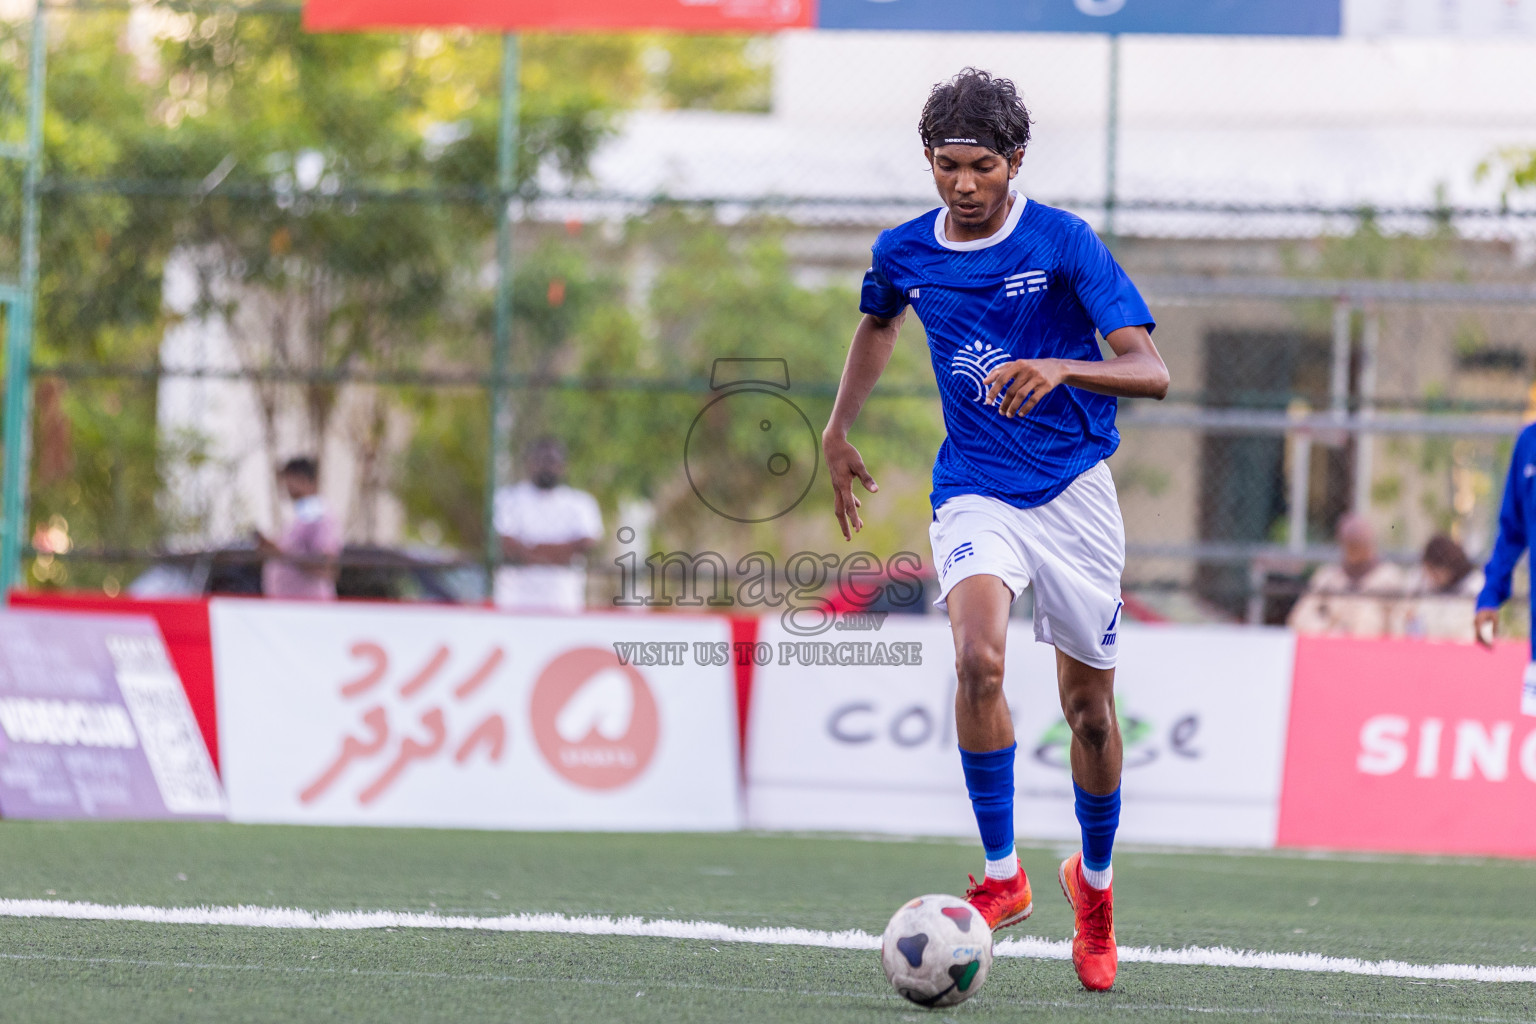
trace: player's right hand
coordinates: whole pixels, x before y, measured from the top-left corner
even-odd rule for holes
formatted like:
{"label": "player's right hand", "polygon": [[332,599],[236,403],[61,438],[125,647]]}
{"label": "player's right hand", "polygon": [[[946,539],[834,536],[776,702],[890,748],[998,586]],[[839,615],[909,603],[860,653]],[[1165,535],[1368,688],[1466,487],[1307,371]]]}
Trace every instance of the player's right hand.
{"label": "player's right hand", "polygon": [[1499,628],[1499,610],[1492,608],[1483,608],[1476,611],[1474,621],[1474,629],[1477,642],[1481,645],[1491,650]]}
{"label": "player's right hand", "polygon": [[821,442],[834,494],[834,511],[845,540],[851,540],[851,533],[861,531],[863,524],[858,512],[862,502],[853,494],[852,483],[857,477],[869,493],[878,493],[878,485],[866,468],[858,451],[845,437],[824,434]]}

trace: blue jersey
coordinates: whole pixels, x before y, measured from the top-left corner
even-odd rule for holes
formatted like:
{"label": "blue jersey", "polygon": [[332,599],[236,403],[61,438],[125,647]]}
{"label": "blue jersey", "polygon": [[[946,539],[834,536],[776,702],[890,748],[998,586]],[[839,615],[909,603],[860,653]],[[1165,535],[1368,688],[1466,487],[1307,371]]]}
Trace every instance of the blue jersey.
{"label": "blue jersey", "polygon": [[1057,358],[1096,361],[1102,359],[1095,335],[1134,325],[1155,326],[1146,303],[1092,229],[1079,217],[1015,195],[1007,221],[993,237],[969,242],[950,242],[944,233],[944,207],[881,234],[874,245],[872,265],[864,279],[860,308],[865,313],[890,319],[910,303],[925,328],[948,434],[934,461],[932,501],[935,510],[956,494],[980,494],[1023,508],[1045,504],[1066,489],[1077,476],[1114,452],[1118,446],[1115,398],[1067,386],[1055,388],[1025,417],[1004,418],[998,411],[999,399],[987,406],[984,377],[997,366],[1016,359]]}
{"label": "blue jersey", "polygon": [[[1513,573],[1522,556],[1526,554],[1536,527],[1536,423],[1523,429],[1515,443],[1500,510],[1498,535],[1485,570],[1485,582],[1476,602],[1477,609],[1497,608],[1511,597]],[[1536,601],[1532,601],[1532,655],[1536,657]]]}

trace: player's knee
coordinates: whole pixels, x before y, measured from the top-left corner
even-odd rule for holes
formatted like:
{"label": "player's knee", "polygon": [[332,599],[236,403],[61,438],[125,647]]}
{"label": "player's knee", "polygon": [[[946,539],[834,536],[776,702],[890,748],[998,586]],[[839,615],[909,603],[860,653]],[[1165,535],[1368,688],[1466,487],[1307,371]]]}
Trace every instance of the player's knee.
{"label": "player's knee", "polygon": [[957,651],[957,674],[962,699],[969,701],[983,701],[994,697],[1001,693],[1004,673],[1004,649],[999,645],[983,641],[964,641]]}
{"label": "player's knee", "polygon": [[1112,702],[1097,698],[1077,698],[1067,700],[1064,709],[1065,716],[1073,734],[1081,744],[1090,749],[1097,750],[1104,748],[1113,736],[1116,725]]}

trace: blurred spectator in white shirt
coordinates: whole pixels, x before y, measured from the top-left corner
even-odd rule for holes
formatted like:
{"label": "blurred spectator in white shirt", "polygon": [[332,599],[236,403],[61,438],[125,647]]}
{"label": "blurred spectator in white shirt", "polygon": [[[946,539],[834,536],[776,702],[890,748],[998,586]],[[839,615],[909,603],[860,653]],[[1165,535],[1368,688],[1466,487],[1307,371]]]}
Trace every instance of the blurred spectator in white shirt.
{"label": "blurred spectator in white shirt", "polygon": [[293,503],[293,519],[277,540],[269,539],[258,532],[255,537],[259,551],[263,554],[262,589],[264,596],[283,599],[335,600],[339,557],[343,546],[342,529],[319,495],[318,462],[313,458],[299,457],[289,460],[278,473],[279,482]]}
{"label": "blurred spectator in white shirt", "polygon": [[1400,567],[1379,559],[1373,528],[1363,516],[1350,514],[1340,518],[1336,533],[1341,555],[1341,564],[1320,566],[1310,579],[1307,590],[1290,614],[1289,625],[1300,633],[1372,637],[1386,635],[1391,628],[1396,604],[1406,595],[1406,579]]}
{"label": "blurred spectator in white shirt", "polygon": [[529,479],[498,489],[495,497],[494,526],[501,540],[501,552],[507,564],[496,571],[493,601],[498,608],[578,612],[585,607],[586,576],[584,555],[602,534],[603,526],[598,502],[588,493],[565,485],[566,455],[559,441],[548,438],[535,442],[527,457]]}
{"label": "blurred spectator in white shirt", "polygon": [[1402,603],[1395,631],[1402,635],[1469,642],[1476,641],[1473,624],[1476,601],[1483,584],[1483,575],[1473,564],[1459,544],[1449,536],[1440,534],[1433,537],[1425,547],[1420,565],[1409,579],[1410,598]]}

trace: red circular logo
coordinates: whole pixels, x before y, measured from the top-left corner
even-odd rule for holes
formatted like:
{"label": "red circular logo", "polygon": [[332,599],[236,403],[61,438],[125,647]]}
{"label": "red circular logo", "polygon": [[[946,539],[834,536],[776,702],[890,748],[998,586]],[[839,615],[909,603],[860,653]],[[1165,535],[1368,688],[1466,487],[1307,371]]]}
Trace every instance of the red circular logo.
{"label": "red circular logo", "polygon": [[621,664],[610,649],[588,647],[568,651],[555,658],[541,672],[532,691],[530,715],[535,741],[546,760],[563,778],[588,789],[613,789],[630,783],[644,771],[654,755],[659,733],[656,701],[642,676],[633,666]]}

